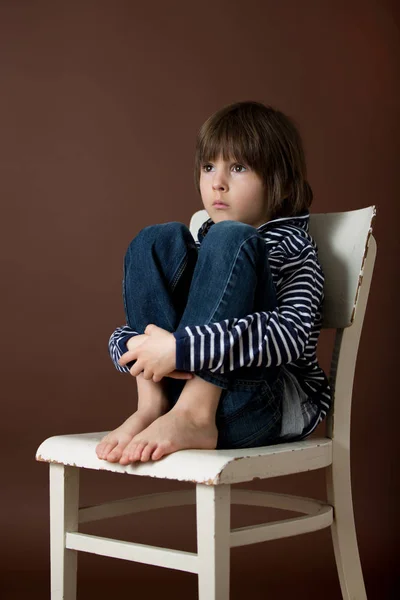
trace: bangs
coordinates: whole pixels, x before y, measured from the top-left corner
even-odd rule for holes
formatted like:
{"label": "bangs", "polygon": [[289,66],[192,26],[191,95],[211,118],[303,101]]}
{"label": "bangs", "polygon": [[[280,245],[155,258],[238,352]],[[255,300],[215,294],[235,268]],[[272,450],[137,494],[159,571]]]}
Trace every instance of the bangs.
{"label": "bangs", "polygon": [[203,165],[208,162],[214,162],[220,155],[226,163],[230,160],[246,165],[256,172],[261,178],[267,193],[269,210],[271,218],[289,216],[299,214],[311,205],[313,198],[312,190],[307,180],[307,171],[304,151],[300,134],[294,121],[282,112],[270,106],[254,101],[245,101],[228,105],[219,110],[205,121],[198,132],[196,140],[194,175],[194,181],[197,191],[201,197],[200,182]]}
{"label": "bangs", "polygon": [[252,137],[243,129],[243,125],[235,120],[231,119],[227,120],[221,119],[215,126],[208,129],[204,136],[200,136],[198,151],[198,158],[201,163],[215,160],[221,154],[224,161],[232,160],[245,163],[251,167],[259,169],[261,165],[261,155],[257,133],[254,131]]}

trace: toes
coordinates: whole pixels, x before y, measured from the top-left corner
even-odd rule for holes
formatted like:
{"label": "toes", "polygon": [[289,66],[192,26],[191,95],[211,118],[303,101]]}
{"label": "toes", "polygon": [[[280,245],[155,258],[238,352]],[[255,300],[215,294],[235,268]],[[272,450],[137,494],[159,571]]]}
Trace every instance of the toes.
{"label": "toes", "polygon": [[153,452],[151,458],[153,460],[157,460],[159,459],[166,453],[164,448],[161,446],[157,446],[155,450]]}
{"label": "toes", "polygon": [[105,443],[101,445],[101,447],[97,453],[98,457],[102,459],[107,459],[109,453],[116,447],[118,442],[114,441],[115,442],[105,442]]}
{"label": "toes", "polygon": [[143,450],[145,449],[148,444],[147,442],[139,442],[136,447],[134,452],[133,453],[133,461],[140,461]]}
{"label": "toes", "polygon": [[110,441],[106,439],[102,439],[100,443],[96,446],[96,453],[99,458],[103,456],[104,450],[106,446],[109,442]]}
{"label": "toes", "polygon": [[124,450],[124,446],[120,444],[118,444],[107,454],[106,459],[110,462],[118,462]]}
{"label": "toes", "polygon": [[[140,459],[140,455],[146,443],[147,442],[135,442],[133,441],[127,445],[120,459],[120,464],[125,465]],[[136,457],[139,451],[139,456],[137,459]]]}
{"label": "toes", "polygon": [[131,448],[132,448],[131,444],[128,444],[124,449],[119,458],[119,463],[123,465],[126,465],[130,463],[128,462],[131,462],[130,456],[131,454]]}
{"label": "toes", "polygon": [[157,447],[154,451],[152,455],[152,460],[157,460],[166,455],[173,453],[178,450],[184,448],[178,446],[170,441],[165,441],[160,444]]}
{"label": "toes", "polygon": [[138,442],[136,446],[135,450],[132,455],[132,460],[136,461],[141,459],[143,450],[145,449],[148,443],[146,442]]}
{"label": "toes", "polygon": [[104,448],[105,447],[104,444],[99,444],[95,449],[97,457],[100,459],[102,459],[103,458]]}
{"label": "toes", "polygon": [[119,460],[119,463],[122,465],[127,465],[132,462],[131,453],[132,452],[127,452],[126,449],[125,450],[122,454]]}
{"label": "toes", "polygon": [[143,450],[140,458],[141,462],[146,462],[150,460],[151,455],[156,447],[156,444],[152,443],[148,443]]}

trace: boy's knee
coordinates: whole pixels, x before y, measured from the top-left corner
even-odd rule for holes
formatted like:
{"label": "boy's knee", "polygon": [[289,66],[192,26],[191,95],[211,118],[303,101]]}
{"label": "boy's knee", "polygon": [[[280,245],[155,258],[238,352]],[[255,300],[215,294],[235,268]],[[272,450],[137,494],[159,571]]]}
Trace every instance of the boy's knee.
{"label": "boy's knee", "polygon": [[140,230],[138,234],[134,237],[129,246],[130,248],[138,242],[141,244],[149,244],[163,239],[172,240],[176,240],[182,237],[191,237],[190,231],[186,225],[180,222],[174,221],[165,223],[149,225]]}
{"label": "boy's knee", "polygon": [[248,224],[239,221],[229,220],[224,220],[213,225],[208,232],[206,238],[212,233],[211,237],[218,236],[222,236],[226,239],[226,236],[238,237],[239,238],[244,237],[248,237],[256,232],[256,228]]}

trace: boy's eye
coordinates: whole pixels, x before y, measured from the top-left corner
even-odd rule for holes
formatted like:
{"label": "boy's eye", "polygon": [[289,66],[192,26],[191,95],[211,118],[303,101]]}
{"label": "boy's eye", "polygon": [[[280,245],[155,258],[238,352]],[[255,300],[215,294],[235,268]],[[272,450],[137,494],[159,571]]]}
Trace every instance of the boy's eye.
{"label": "boy's eye", "polygon": [[[236,168],[242,169],[246,169],[247,168],[242,165],[237,163],[232,166],[236,173],[240,173],[244,171],[241,170],[236,170]],[[212,167],[213,165],[209,163],[207,163],[203,165],[203,170],[207,173],[209,173],[208,167]]]}
{"label": "boy's eye", "polygon": [[[237,166],[238,167],[241,169],[245,169],[245,167],[243,165],[237,164],[233,166],[234,170]],[[238,172],[243,172],[241,171],[235,171]]]}

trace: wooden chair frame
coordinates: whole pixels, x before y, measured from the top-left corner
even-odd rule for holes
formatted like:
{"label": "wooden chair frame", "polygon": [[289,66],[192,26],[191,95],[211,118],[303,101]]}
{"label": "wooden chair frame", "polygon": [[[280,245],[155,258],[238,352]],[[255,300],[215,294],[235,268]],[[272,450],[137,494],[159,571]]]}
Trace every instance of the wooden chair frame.
{"label": "wooden chair frame", "polygon": [[[51,600],[76,600],[77,554],[81,551],[185,571],[198,574],[199,600],[229,600],[230,548],[314,531],[330,526],[343,600],[366,600],[366,594],[358,550],[352,502],[350,464],[350,423],[353,383],[358,349],[376,256],[376,243],[372,233],[372,221],[376,213],[375,206],[341,213],[315,214],[310,215],[310,233],[317,242],[320,260],[325,274],[325,299],[324,327],[337,329],[329,377],[334,396],[334,406],[326,420],[326,437],[310,437],[302,441],[257,448],[234,450],[185,450],[169,455],[159,461],[124,466],[99,460],[94,449],[106,432],[54,436],[44,441],[37,450],[36,459],[50,463],[51,577]],[[172,506],[195,504],[197,517],[197,554],[79,533],[79,524],[101,519]],[[79,468],[105,470],[135,475],[194,482],[194,490],[152,494],[86,507],[79,507]],[[327,476],[327,502],[289,495],[231,488],[236,483],[297,473],[325,467]],[[246,527],[230,529],[231,503],[279,508],[300,513],[298,517]],[[190,229],[194,237],[208,213],[202,209],[192,216]]]}

